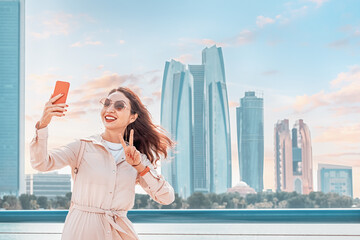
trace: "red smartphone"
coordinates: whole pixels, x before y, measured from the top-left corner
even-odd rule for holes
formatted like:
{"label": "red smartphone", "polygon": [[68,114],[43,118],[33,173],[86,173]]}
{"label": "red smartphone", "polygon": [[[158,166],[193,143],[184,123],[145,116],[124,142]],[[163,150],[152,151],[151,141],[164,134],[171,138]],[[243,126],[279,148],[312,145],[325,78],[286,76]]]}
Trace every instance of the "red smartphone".
{"label": "red smartphone", "polygon": [[60,93],[65,94],[53,103],[54,104],[66,103],[66,101],[70,85],[70,83],[68,82],[60,81],[56,81],[56,83],[53,95],[51,96],[54,97],[60,94]]}

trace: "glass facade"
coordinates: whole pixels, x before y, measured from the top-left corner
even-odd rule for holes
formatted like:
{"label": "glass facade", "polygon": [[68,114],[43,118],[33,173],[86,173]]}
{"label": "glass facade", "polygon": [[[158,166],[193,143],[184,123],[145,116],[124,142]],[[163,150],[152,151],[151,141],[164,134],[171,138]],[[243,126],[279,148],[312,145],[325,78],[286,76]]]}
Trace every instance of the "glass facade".
{"label": "glass facade", "polygon": [[173,60],[166,62],[165,66],[162,90],[161,124],[171,135],[177,143],[176,151],[169,158],[162,161],[162,172],[172,185],[177,193],[186,198],[194,192],[206,192],[225,193],[231,186],[231,151],[229,114],[227,93],[225,81],[224,66],[221,48],[214,47],[203,49],[203,65],[186,65]]}
{"label": "glass facade", "polygon": [[245,182],[257,192],[263,192],[263,178],[264,156],[264,123],[263,102],[263,98],[255,96],[255,92],[245,92],[245,97],[240,100],[240,107],[236,108],[237,118],[237,133],[238,149],[239,169],[241,180]]}
{"label": "glass facade", "polygon": [[71,174],[44,173],[37,174],[26,174],[26,194],[33,194],[38,197],[40,196],[44,196],[48,198],[55,198],[58,196],[64,196],[71,191]]}
{"label": "glass facade", "polygon": [[0,117],[1,121],[0,128],[1,135],[0,142],[0,195],[10,194],[17,195],[25,191],[24,164],[24,66],[24,1],[10,1],[0,0],[0,99],[1,103],[0,110]]}
{"label": "glass facade", "polygon": [[192,91],[193,99],[193,149],[194,165],[193,163],[194,174],[193,183],[195,192],[210,192],[210,175],[209,166],[210,168],[209,160],[206,156],[206,131],[205,106],[206,94],[205,90],[204,65],[189,65],[189,70],[193,77],[193,93]]}
{"label": "glass facade", "polygon": [[207,144],[206,148],[206,152],[210,165],[210,192],[219,193],[226,192],[231,186],[232,175],[231,170],[231,143],[230,126],[228,100],[225,76],[224,62],[223,60],[222,49],[215,46],[209,48],[205,48],[202,53],[202,64],[204,65],[205,73],[206,99],[206,129],[207,133],[206,140]]}
{"label": "glass facade", "polygon": [[161,111],[161,124],[170,134],[173,140],[177,142],[176,148],[174,152],[169,152],[169,157],[161,161],[161,171],[164,176],[174,188],[174,189],[181,197],[189,197],[193,188],[192,182],[193,178],[192,130],[192,76],[182,63],[173,60],[170,62],[166,62],[165,66],[162,90]]}
{"label": "glass facade", "polygon": [[323,164],[319,164],[318,169],[318,180],[319,190],[325,193],[330,193],[328,192],[336,193],[340,195],[345,195],[353,198],[353,193],[352,172],[352,168],[347,166],[331,165]]}

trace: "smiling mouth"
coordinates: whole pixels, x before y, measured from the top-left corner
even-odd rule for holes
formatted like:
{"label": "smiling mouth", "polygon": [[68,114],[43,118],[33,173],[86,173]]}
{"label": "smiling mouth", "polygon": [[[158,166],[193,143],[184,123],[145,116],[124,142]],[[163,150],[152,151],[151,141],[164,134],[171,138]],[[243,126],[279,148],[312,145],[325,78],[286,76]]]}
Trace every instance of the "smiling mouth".
{"label": "smiling mouth", "polygon": [[117,118],[112,117],[108,116],[105,116],[105,121],[108,122],[112,122],[116,120]]}

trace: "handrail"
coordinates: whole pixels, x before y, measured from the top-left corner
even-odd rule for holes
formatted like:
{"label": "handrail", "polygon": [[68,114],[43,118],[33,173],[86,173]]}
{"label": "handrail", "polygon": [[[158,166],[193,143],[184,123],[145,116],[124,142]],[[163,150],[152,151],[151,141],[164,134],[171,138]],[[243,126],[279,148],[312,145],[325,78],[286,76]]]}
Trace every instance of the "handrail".
{"label": "handrail", "polygon": [[[360,223],[360,209],[349,209],[344,209],[165,209],[155,210],[151,209],[131,210],[128,213],[128,218],[134,223]],[[68,212],[67,210],[5,210],[0,212],[0,222],[57,222],[61,223],[65,221],[66,216]]]}

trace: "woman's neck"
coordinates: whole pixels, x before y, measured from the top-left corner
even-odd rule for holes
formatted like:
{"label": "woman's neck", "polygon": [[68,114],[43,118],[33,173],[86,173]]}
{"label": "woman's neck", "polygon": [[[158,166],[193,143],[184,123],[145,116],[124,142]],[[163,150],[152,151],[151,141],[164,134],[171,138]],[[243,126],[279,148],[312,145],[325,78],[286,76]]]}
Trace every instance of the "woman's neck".
{"label": "woman's neck", "polygon": [[109,142],[116,143],[120,143],[120,131],[110,131],[106,129],[104,133],[102,134],[101,135],[103,139]]}

